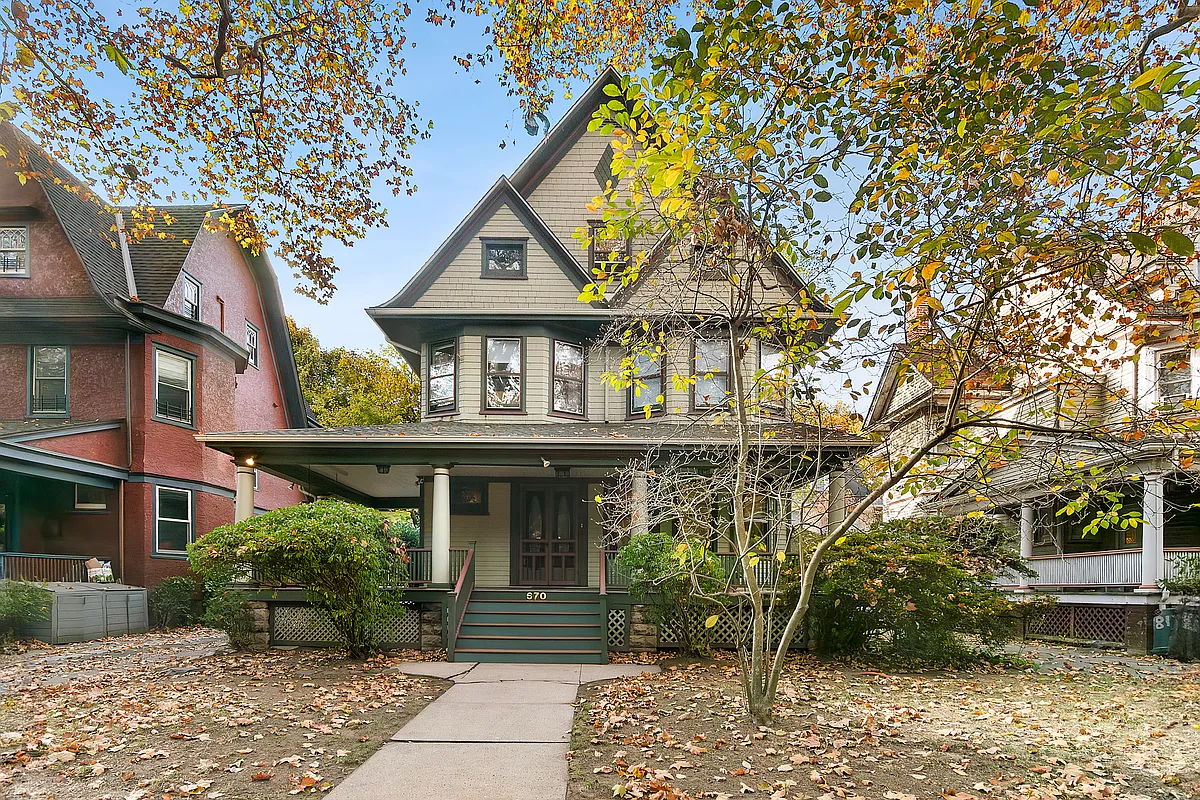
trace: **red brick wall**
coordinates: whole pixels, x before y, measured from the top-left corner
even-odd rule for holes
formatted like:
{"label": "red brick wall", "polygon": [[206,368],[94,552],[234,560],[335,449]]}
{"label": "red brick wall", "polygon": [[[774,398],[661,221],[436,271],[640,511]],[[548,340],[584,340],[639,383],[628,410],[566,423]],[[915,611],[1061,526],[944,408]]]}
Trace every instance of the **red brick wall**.
{"label": "red brick wall", "polygon": [[126,437],[123,425],[118,428],[29,441],[27,445],[54,452],[109,464],[122,468],[126,467],[127,457]]}

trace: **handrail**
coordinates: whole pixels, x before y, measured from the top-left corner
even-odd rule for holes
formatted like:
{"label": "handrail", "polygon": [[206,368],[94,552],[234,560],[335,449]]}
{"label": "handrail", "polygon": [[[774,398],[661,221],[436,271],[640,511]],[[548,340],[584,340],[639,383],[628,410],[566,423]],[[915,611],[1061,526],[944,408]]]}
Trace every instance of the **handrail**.
{"label": "handrail", "polygon": [[[448,621],[453,624],[453,628],[447,624],[446,637],[447,660],[452,660],[457,642],[474,587],[475,575],[473,557],[474,549],[468,549],[460,572],[452,594],[448,601],[450,605],[450,617]],[[461,596],[465,589],[466,595],[465,599]]]}
{"label": "handrail", "polygon": [[455,584],[454,593],[456,597],[460,596],[466,576],[468,568],[472,566],[473,556],[473,549],[468,549],[462,568]]}
{"label": "handrail", "polygon": [[601,554],[599,574],[599,594],[603,596],[607,595],[607,560],[605,555],[608,551],[602,549]]}

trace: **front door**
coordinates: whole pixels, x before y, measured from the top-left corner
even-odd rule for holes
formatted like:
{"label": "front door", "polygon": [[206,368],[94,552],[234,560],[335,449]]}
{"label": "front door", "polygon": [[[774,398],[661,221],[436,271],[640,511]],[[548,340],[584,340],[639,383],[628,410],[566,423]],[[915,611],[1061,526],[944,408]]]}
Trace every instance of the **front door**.
{"label": "front door", "polygon": [[536,484],[521,486],[521,500],[519,558],[519,577],[521,585],[577,585],[580,571],[579,534],[581,523],[579,489],[574,485]]}

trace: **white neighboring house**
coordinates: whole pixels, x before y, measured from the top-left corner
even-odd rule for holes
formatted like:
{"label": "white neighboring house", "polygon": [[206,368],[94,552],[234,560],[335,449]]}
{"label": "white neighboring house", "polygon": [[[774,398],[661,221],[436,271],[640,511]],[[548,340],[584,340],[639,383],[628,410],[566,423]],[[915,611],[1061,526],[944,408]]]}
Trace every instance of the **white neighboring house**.
{"label": "white neighboring house", "polygon": [[[1032,632],[1050,636],[1125,644],[1134,649],[1149,648],[1153,616],[1168,599],[1159,582],[1176,576],[1188,561],[1200,558],[1200,487],[1192,460],[1193,442],[1167,437],[1145,437],[1121,446],[1093,444],[1086,437],[1069,435],[1070,430],[1102,422],[1109,428],[1128,425],[1132,416],[1177,418],[1196,414],[1184,407],[1184,401],[1200,397],[1200,358],[1179,342],[1186,316],[1160,301],[1154,319],[1101,331],[1117,343],[1125,368],[1102,375],[1069,398],[1049,384],[1035,392],[1010,395],[1001,416],[1062,428],[1068,435],[1039,437],[1027,436],[1022,458],[991,470],[982,483],[973,467],[968,474],[960,464],[929,475],[915,494],[893,494],[885,499],[884,518],[893,519],[923,514],[958,514],[980,512],[1007,517],[1020,532],[1021,552],[1036,577],[1016,578],[1009,584],[1014,592],[1053,594],[1059,604]],[[914,334],[911,320],[909,341],[893,348],[866,419],[865,430],[886,435],[876,454],[895,454],[924,441],[946,412],[949,391],[910,366],[922,362],[914,344],[929,339]],[[1049,451],[1076,470],[1099,466],[1112,472],[1125,509],[1141,510],[1142,525],[1086,531],[1095,509],[1073,514],[1065,512],[1072,496],[1053,492],[1056,484],[1048,456]],[[1005,403],[1005,396],[989,391],[987,401]]]}

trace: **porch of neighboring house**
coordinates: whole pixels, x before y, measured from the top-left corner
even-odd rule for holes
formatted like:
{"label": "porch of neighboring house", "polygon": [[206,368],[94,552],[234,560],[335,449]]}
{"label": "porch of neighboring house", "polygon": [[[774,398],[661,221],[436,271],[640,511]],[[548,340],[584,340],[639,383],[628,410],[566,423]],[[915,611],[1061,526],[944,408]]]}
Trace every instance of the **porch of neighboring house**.
{"label": "porch of neighboring house", "polygon": [[[217,447],[231,454],[243,473],[255,468],[306,484],[316,494],[329,494],[383,509],[408,508],[416,510],[421,532],[420,546],[409,550],[404,599],[410,610],[385,637],[387,644],[430,648],[445,647],[451,660],[563,663],[605,663],[610,650],[651,649],[674,644],[671,631],[657,631],[628,592],[629,581],[614,550],[605,546],[603,507],[593,501],[613,473],[645,450],[646,442],[608,441],[602,446],[549,437],[513,448],[497,441],[472,442],[464,447],[442,438],[427,442],[387,440],[328,444],[329,431],[320,431],[304,443],[235,440]],[[265,644],[320,644],[333,634],[303,602],[302,589],[262,593]],[[646,519],[645,501],[635,490],[627,512],[630,520]],[[757,563],[760,582],[771,582],[778,563],[768,556]],[[740,568],[735,554],[723,553],[728,575],[736,575]],[[840,460],[829,459],[827,469],[839,468]],[[240,497],[248,480],[239,482]]]}
{"label": "porch of neighboring house", "polygon": [[124,472],[106,465],[31,447],[3,443],[0,447],[0,579],[81,582],[88,580],[86,562],[93,558],[110,565],[115,578],[120,579],[122,528],[121,499]]}
{"label": "porch of neighboring house", "polygon": [[1149,645],[1151,620],[1162,603],[1164,594],[1160,582],[1178,577],[1191,561],[1200,559],[1200,492],[1165,473],[1153,473],[1123,489],[1123,507],[1141,510],[1142,524],[1089,530],[1087,525],[1095,516],[1094,509],[1068,514],[1061,499],[1031,497],[1010,512],[1019,521],[1021,554],[1035,576],[1010,576],[1001,583],[1020,593],[1049,593],[1058,597],[1058,604],[1031,632],[1042,635],[1127,645],[1141,650]]}

